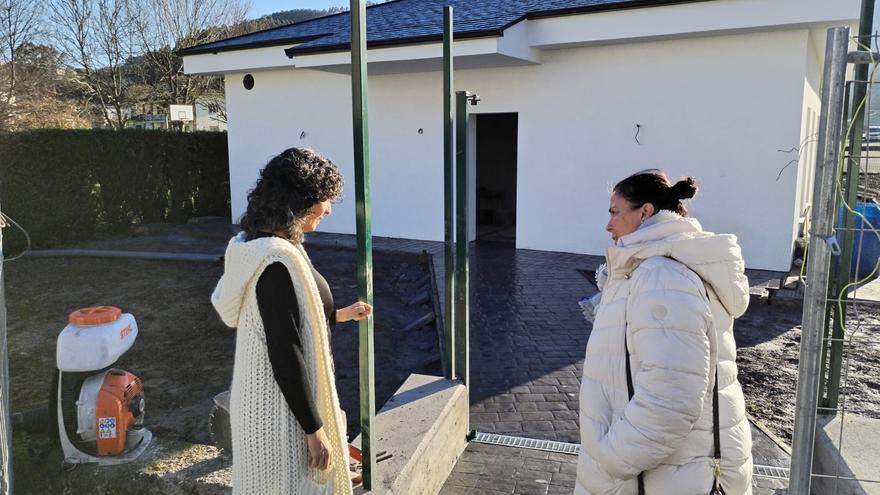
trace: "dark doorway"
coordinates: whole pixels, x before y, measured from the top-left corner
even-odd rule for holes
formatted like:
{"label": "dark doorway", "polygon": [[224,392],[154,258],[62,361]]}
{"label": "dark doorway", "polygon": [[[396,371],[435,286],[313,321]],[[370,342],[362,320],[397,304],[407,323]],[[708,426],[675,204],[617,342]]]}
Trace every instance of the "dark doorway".
{"label": "dark doorway", "polygon": [[476,116],[476,240],[516,243],[517,149],[518,113],[500,113],[498,114],[480,114]]}

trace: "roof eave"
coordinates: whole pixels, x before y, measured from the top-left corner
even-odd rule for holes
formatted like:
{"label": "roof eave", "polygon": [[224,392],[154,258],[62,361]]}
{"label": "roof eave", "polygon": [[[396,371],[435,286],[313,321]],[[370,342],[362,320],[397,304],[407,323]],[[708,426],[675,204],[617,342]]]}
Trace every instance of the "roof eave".
{"label": "roof eave", "polygon": [[636,8],[655,7],[680,4],[705,2],[710,0],[633,0],[626,2],[622,2],[614,4],[600,4],[578,7],[574,7],[530,12],[521,18],[509,24],[508,27],[524,19],[536,19],[588,13],[634,9]]}
{"label": "roof eave", "polygon": [[252,43],[244,45],[238,45],[223,47],[197,46],[176,51],[177,55],[181,57],[191,55],[204,54],[208,53],[213,54],[224,52],[234,51],[275,46],[281,46],[293,44],[306,43],[330,35],[327,33],[322,34],[294,37],[278,40],[271,40]]}
{"label": "roof eave", "polygon": [[[390,47],[433,42],[442,41],[443,35],[427,35],[389,40],[367,41],[367,49]],[[289,59],[299,55],[308,55],[347,51],[350,50],[350,43],[340,43],[332,45],[309,47],[293,47],[285,49],[285,53]],[[503,36],[503,29],[492,29],[490,30],[484,30],[460,33],[455,36],[456,40]]]}
{"label": "roof eave", "polygon": [[[527,19],[537,19],[582,14],[681,4],[704,2],[713,0],[633,0],[614,4],[603,4],[557,9],[530,12],[510,22],[501,28],[463,33],[457,33],[454,38],[461,39],[495,36],[502,36],[505,30]],[[334,33],[324,34],[254,43],[243,45],[211,48],[198,46],[177,51],[178,55],[182,56],[209,53],[216,54],[222,52],[309,42],[324,36],[329,36]],[[368,41],[367,48],[398,46],[429,42],[442,41],[442,35],[428,35],[406,38],[401,38],[390,40]],[[344,51],[350,49],[350,42],[331,45],[299,48],[295,46],[284,50],[289,59],[299,55],[303,55]],[[341,12],[327,17],[347,14],[347,12]]]}

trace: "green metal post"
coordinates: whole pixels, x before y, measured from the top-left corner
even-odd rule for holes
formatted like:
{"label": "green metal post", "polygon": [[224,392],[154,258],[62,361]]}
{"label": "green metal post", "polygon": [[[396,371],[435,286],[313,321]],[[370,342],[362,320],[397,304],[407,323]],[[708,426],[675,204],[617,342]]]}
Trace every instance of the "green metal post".
{"label": "green metal post", "polygon": [[444,237],[445,241],[444,258],[444,278],[445,282],[444,299],[445,304],[443,369],[445,378],[455,379],[455,368],[454,301],[455,274],[454,221],[454,166],[455,152],[454,129],[454,111],[455,97],[453,81],[453,55],[452,51],[453,33],[453,8],[448,6],[444,8],[443,64],[444,74],[443,94],[444,110],[443,120],[444,130]]}
{"label": "green metal post", "polygon": [[[867,81],[870,67],[866,64],[860,64],[855,67],[854,76],[855,81],[852,93],[853,122],[849,143],[849,158],[846,163],[847,168],[844,197],[846,203],[854,207],[857,199],[865,108],[858,106],[866,96],[868,87]],[[820,407],[836,409],[838,405],[843,356],[843,340],[845,336],[845,328],[846,314],[837,310],[838,305],[834,304],[834,325],[831,333],[829,373],[826,391],[827,395]],[[837,277],[831,285],[833,293],[832,301],[840,296],[840,291],[850,282],[850,277],[854,236],[855,216],[846,209],[844,215],[841,247],[842,251],[838,258]],[[874,8],[874,0],[862,0],[858,51],[870,51]]]}
{"label": "green metal post", "polygon": [[[373,305],[371,212],[368,133],[366,45],[366,12],[364,0],[351,0],[350,6],[351,20],[351,61],[355,176],[358,267],[358,292],[359,300]],[[375,476],[376,458],[373,430],[375,422],[375,377],[374,362],[373,317],[359,321],[360,406],[360,420],[363,460],[363,487],[368,490],[372,489]]]}
{"label": "green metal post", "polygon": [[468,134],[468,104],[472,97],[470,93],[460,90],[456,95],[456,196],[457,200],[456,215],[455,318],[455,354],[455,374],[467,387],[469,384],[469,285],[468,212],[469,196],[467,148]]}

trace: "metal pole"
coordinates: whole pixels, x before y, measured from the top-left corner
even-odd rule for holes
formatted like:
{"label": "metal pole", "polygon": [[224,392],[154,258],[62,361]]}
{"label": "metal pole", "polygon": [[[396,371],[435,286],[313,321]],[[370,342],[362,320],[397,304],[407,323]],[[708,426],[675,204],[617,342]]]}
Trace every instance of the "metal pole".
{"label": "metal pole", "polygon": [[[836,327],[837,304],[827,304],[826,309],[825,326],[823,332],[823,346],[821,355],[820,376],[819,407],[829,407],[830,379],[831,368],[829,364],[833,346],[828,343]],[[838,256],[838,262],[832,262],[830,267],[828,297],[829,301],[835,299],[838,293],[835,282],[839,278],[840,265]],[[851,99],[851,92],[854,86],[854,82],[846,82],[845,87],[842,120],[845,126],[849,119],[849,111],[854,110],[849,103]]]}
{"label": "metal pole", "polygon": [[[371,210],[368,133],[366,49],[366,12],[364,0],[350,0],[351,26],[351,60],[354,148],[354,169],[355,173],[358,270],[358,292],[359,300],[373,305]],[[374,447],[373,427],[375,422],[375,375],[374,362],[373,317],[368,317],[359,322],[360,404],[361,447],[363,455],[363,486],[367,491],[373,488],[376,463],[376,453]]]}
{"label": "metal pole", "polygon": [[469,385],[469,253],[468,244],[469,240],[468,223],[469,188],[468,179],[468,152],[467,148],[468,136],[468,102],[476,97],[465,91],[458,91],[456,95],[456,195],[457,199],[456,216],[456,243],[455,318],[455,341],[456,345],[455,374],[465,385]]}
{"label": "metal pole", "polygon": [[[855,80],[852,93],[853,123],[849,140],[849,149],[845,182],[845,202],[854,207],[857,199],[865,108],[860,105],[867,95],[869,64],[860,64],[855,67]],[[834,324],[830,346],[830,365],[826,398],[823,402],[824,407],[836,409],[838,404],[842,365],[843,345],[846,313],[838,314],[837,305],[833,305]],[[837,259],[838,265],[830,299],[837,299],[841,291],[850,281],[855,221],[855,217],[849,210],[844,209],[841,255]],[[870,51],[874,6],[874,0],[863,0],[862,4],[857,51]]]}
{"label": "metal pole", "polygon": [[453,54],[452,50],[453,34],[453,8],[447,5],[444,9],[443,61],[444,75],[443,93],[444,111],[443,119],[444,131],[444,276],[445,285],[444,296],[445,306],[444,329],[444,351],[443,360],[444,376],[449,379],[455,379],[454,293],[454,271],[455,267],[454,230],[454,162],[455,156],[454,125],[454,111],[455,97],[453,81]]}
{"label": "metal pole", "polygon": [[834,221],[836,214],[836,187],[835,182],[840,150],[844,84],[849,28],[830,28],[827,37],[825,62],[816,171],[817,178],[814,188],[807,285],[804,301],[802,333],[797,388],[795,421],[790,478],[790,494],[808,494],[810,490],[813,451],[815,436],[823,329],[825,324],[828,271],[832,252],[838,248],[834,236]]}
{"label": "metal pole", "polygon": [[13,495],[12,444],[11,414],[10,405],[10,383],[9,376],[7,326],[5,299],[5,278],[2,242],[2,228],[6,226],[2,214],[0,214],[0,495]]}

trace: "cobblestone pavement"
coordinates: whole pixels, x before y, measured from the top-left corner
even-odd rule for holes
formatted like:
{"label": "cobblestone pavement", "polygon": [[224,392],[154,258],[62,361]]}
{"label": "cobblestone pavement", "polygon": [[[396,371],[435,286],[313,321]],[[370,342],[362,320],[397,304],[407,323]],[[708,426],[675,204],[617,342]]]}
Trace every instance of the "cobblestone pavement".
{"label": "cobblestone pavement", "polygon": [[471,443],[463,454],[441,491],[442,495],[483,494],[487,495],[504,494],[571,495],[575,484],[576,456],[517,448]]}
{"label": "cobblestone pavement", "polygon": [[[440,495],[571,495],[574,491],[576,468],[576,456],[568,454],[560,454],[526,449],[470,443],[441,490]],[[787,493],[781,481],[755,476],[753,480],[753,495],[781,495]],[[756,456],[755,463],[760,462],[760,457]]]}
{"label": "cobblestone pavement", "polygon": [[578,410],[578,392],[583,358],[590,328],[579,311],[577,300],[596,291],[578,269],[595,269],[601,261],[600,257],[513,249],[507,244],[477,244],[472,263],[471,358],[471,428],[484,432],[509,434],[575,443],[579,441],[577,418]]}
{"label": "cobblestone pavement", "polygon": [[[498,433],[569,442],[579,442],[577,419],[579,382],[584,352],[590,328],[580,313],[577,302],[582,296],[594,293],[595,289],[578,269],[595,269],[603,259],[597,256],[515,249],[512,244],[479,242],[471,246],[471,317],[470,321],[471,349],[471,428],[481,432]],[[418,252],[425,250],[433,255],[437,277],[442,278],[443,243],[384,238],[374,238],[374,249],[392,249]],[[353,235],[311,234],[307,242],[353,247]],[[442,296],[443,282],[439,280],[438,285]]]}

